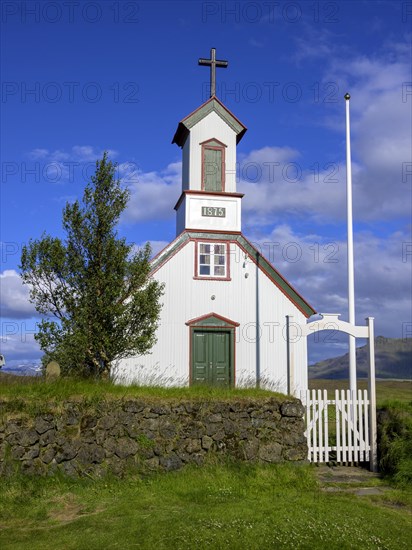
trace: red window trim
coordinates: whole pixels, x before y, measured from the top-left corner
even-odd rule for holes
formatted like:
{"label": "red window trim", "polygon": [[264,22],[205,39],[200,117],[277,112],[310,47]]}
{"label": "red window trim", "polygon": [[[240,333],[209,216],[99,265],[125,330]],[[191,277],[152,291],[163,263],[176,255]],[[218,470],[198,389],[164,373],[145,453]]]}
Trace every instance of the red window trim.
{"label": "red window trim", "polygon": [[[193,279],[197,280],[218,281],[231,281],[230,272],[230,257],[229,242],[223,242],[218,240],[202,239],[195,239],[195,255],[194,275]],[[226,277],[207,276],[203,276],[199,275],[199,263],[198,259],[199,255],[199,244],[209,244],[213,245],[217,244],[224,245],[226,249],[225,253],[226,261]]]}
{"label": "red window trim", "polygon": [[[205,156],[205,149],[216,150],[221,151],[222,154],[221,159],[221,169],[222,179],[221,192],[225,192],[225,150],[227,146],[218,140],[213,138],[199,144],[202,146],[202,153],[201,161],[202,165],[201,176],[201,187],[202,191],[206,191],[205,188],[205,183],[204,179],[205,171],[205,164],[204,160]],[[212,142],[216,142],[221,144],[220,146],[214,145],[207,145]]]}

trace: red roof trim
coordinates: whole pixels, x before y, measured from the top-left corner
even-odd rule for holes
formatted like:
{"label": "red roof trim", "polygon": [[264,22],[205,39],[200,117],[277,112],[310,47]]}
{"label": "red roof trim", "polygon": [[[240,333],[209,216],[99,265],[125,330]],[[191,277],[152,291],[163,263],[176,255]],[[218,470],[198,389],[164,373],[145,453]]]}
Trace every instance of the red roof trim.
{"label": "red roof trim", "polygon": [[247,128],[231,111],[215,96],[214,96],[210,99],[214,99],[233,117],[245,130],[246,132]]}
{"label": "red roof trim", "polygon": [[[182,242],[180,246],[178,246],[174,252],[169,256],[159,263],[159,265],[149,273],[149,276],[151,276],[155,273],[171,258],[187,244],[190,242],[190,239],[187,240]],[[170,243],[159,252],[155,257],[150,260],[150,263],[154,263],[160,256],[163,253],[176,242],[178,241],[185,232],[184,230],[179,236],[178,236]]]}
{"label": "red roof trim", "polygon": [[246,132],[247,128],[222,102],[215,96],[213,96],[185,117],[178,123],[178,127],[175,133],[173,138],[172,143],[177,143],[181,148],[188,137],[189,131],[185,125],[185,121],[209,103],[215,101],[243,128],[237,135],[236,142],[238,143]]}
{"label": "red roof trim", "polygon": [[220,105],[231,116],[247,131],[247,127],[229,110],[216,96],[212,96],[212,97],[202,104],[179,122],[183,123],[189,118],[209,103],[213,101],[213,100],[217,101]]}
{"label": "red roof trim", "polygon": [[183,118],[180,122],[183,123],[189,118],[206,105],[212,101],[215,98],[211,97],[197,108],[190,113],[190,114]]}
{"label": "red roof trim", "polygon": [[[301,312],[307,318],[311,316],[302,310],[298,303],[289,295],[285,291],[270,275],[264,268],[261,264],[255,261],[253,257],[250,256],[245,248],[237,240],[236,242],[244,252],[247,253],[250,258],[261,270],[281,291]],[[273,265],[264,255],[259,252],[247,238],[242,234],[243,239],[269,264],[276,273],[286,284],[291,289],[316,313],[316,311],[303,297],[294,287]]]}
{"label": "red roof trim", "polygon": [[[218,239],[218,234],[227,234],[234,235],[236,238],[228,240],[228,242],[236,243],[260,269],[279,290],[299,309],[303,315],[307,318],[316,313],[316,311],[303,297],[271,263],[266,257],[257,250],[243,234],[238,232],[216,231],[207,230],[204,233],[216,233]],[[241,236],[248,244],[255,251],[269,264],[279,277],[281,279],[285,282],[287,286],[295,292],[301,299],[313,312],[311,315],[308,315],[299,305],[271,276],[264,268],[264,267],[253,258],[237,239],[236,236]],[[203,233],[200,230],[185,230],[168,245],[154,258],[150,261],[152,262],[163,252],[181,238],[184,234],[188,234],[189,238],[181,243],[174,252],[158,265],[150,274],[150,276],[156,272],[166,263],[179,251],[188,243],[196,241],[196,237],[191,237],[189,233]]]}

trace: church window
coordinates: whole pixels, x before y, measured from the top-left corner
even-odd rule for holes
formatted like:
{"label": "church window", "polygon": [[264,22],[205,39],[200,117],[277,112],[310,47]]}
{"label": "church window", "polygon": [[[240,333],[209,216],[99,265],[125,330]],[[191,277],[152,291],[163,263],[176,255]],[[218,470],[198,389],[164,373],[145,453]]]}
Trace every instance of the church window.
{"label": "church window", "polygon": [[219,141],[212,139],[202,144],[202,190],[212,192],[223,192],[225,188],[225,175],[224,171],[225,161],[225,145]]}
{"label": "church window", "polygon": [[228,263],[227,244],[221,243],[198,243],[197,250],[197,277],[204,278],[215,278],[228,279]]}

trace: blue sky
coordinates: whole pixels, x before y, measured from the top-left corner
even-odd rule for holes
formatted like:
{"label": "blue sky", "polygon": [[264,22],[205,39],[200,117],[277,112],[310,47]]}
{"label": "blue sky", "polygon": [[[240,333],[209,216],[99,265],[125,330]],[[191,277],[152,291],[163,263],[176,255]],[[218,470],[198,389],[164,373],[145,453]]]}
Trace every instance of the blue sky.
{"label": "blue sky", "polygon": [[[80,198],[87,178],[93,171],[95,161],[106,149],[119,165],[118,173],[131,192],[131,200],[118,232],[139,245],[150,239],[155,252],[175,237],[174,205],[180,193],[181,150],[170,142],[179,121],[207,99],[208,69],[197,65],[198,57],[208,57],[212,46],[217,49],[217,58],[229,60],[229,68],[217,70],[217,95],[249,129],[238,148],[238,189],[246,194],[243,200],[243,232],[318,311],[339,312],[347,320],[346,275],[345,92],[351,93],[356,315],[358,325],[369,315],[376,318],[376,333],[389,337],[412,336],[411,305],[412,238],[411,233],[411,138],[412,110],[411,38],[412,2],[387,1],[285,2],[145,2],[80,2],[4,1],[1,5],[2,28],[1,167],[1,349],[11,365],[41,357],[33,336],[38,318],[27,298],[27,289],[21,285],[18,270],[21,245],[45,232],[62,237],[61,214],[65,202]],[[310,348],[310,361],[346,352],[346,342],[331,343],[323,338]]]}

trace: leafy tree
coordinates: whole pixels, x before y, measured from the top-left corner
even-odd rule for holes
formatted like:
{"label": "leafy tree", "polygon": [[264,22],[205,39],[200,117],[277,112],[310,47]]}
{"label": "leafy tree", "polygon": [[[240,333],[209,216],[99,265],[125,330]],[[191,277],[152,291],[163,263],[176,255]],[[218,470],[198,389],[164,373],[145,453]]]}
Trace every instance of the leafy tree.
{"label": "leafy tree", "polygon": [[115,178],[115,165],[109,161],[106,152],[101,160],[96,162],[96,171],[84,191],[82,204],[77,201],[72,204],[67,203],[63,211],[63,227],[67,236],[65,241],[43,234],[41,240],[30,240],[29,244],[23,247],[20,266],[23,282],[30,285],[30,301],[35,304],[36,310],[45,316],[39,325],[39,330],[35,337],[44,353],[43,364],[53,359],[59,362],[63,373],[87,376],[108,376],[113,361],[117,359],[147,353],[156,341],[155,335],[161,306],[159,300],[163,292],[162,285],[149,277],[151,248],[149,244],[137,252],[122,238],[118,238],[116,228],[120,216],[127,205],[129,194]]}

